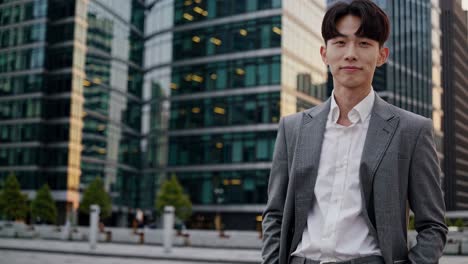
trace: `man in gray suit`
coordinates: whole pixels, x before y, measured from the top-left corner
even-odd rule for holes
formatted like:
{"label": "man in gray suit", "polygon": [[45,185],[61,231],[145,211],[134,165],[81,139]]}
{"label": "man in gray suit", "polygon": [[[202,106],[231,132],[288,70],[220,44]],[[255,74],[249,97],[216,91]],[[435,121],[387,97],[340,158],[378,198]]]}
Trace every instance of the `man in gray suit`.
{"label": "man in gray suit", "polygon": [[[325,103],[299,113],[284,117],[280,120],[269,183],[268,202],[263,215],[263,241],[262,256],[264,264],[332,263],[367,264],[438,263],[446,241],[447,228],[444,222],[445,209],[439,178],[441,174],[433,139],[433,133],[431,120],[403,110],[387,103],[374,92],[371,84],[375,69],[386,62],[390,51],[384,45],[389,35],[389,20],[385,13],[375,4],[367,0],[356,0],[349,3],[338,3],[328,10],[322,23],[322,35],[326,43],[320,51],[333,76],[334,88],[332,95]],[[417,234],[417,244],[409,250],[407,246],[407,229],[409,208],[414,212]]]}

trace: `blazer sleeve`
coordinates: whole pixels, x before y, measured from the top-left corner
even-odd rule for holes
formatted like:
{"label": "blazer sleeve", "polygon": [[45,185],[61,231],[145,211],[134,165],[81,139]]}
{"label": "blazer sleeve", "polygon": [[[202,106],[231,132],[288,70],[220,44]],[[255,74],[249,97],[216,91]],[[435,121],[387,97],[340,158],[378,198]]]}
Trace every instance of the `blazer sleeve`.
{"label": "blazer sleeve", "polygon": [[440,180],[441,171],[439,165],[439,161],[435,147],[432,123],[430,119],[425,119],[416,141],[412,156],[409,179],[408,192],[409,203],[415,217],[415,226],[417,233],[417,243],[414,247],[410,249],[408,257],[411,263],[438,263],[439,259],[442,255],[445,244],[448,229],[445,223],[445,207]]}
{"label": "blazer sleeve", "polygon": [[263,228],[263,243],[261,252],[263,264],[275,264],[279,263],[280,237],[284,206],[286,197],[287,188],[289,180],[288,171],[288,160],[285,130],[284,119],[283,117],[279,123],[279,127],[275,144],[272,163],[272,167],[270,172],[268,188],[268,199],[266,207],[263,213],[262,230]]}

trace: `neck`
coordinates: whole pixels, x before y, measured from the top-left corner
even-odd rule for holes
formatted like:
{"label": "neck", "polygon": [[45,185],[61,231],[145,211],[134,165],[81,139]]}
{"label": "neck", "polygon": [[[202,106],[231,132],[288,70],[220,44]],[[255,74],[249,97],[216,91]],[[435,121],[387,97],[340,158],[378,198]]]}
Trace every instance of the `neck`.
{"label": "neck", "polygon": [[334,97],[340,111],[340,119],[343,118],[347,119],[347,116],[350,110],[366,97],[371,91],[371,87],[364,89],[351,89],[343,87],[338,87],[334,86]]}

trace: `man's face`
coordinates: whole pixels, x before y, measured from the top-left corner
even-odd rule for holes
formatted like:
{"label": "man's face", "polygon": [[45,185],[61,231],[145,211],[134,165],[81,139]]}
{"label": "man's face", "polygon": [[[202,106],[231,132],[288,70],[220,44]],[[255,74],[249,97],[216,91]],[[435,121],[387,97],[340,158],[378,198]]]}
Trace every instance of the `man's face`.
{"label": "man's face", "polygon": [[337,22],[336,26],[338,31],[341,35],[327,41],[326,47],[322,46],[320,51],[325,64],[329,65],[334,81],[335,86],[345,87],[350,89],[369,88],[376,68],[384,64],[389,54],[388,48],[384,47],[380,47],[377,41],[363,37],[359,37],[355,35],[361,24],[361,18],[350,15],[346,15]]}

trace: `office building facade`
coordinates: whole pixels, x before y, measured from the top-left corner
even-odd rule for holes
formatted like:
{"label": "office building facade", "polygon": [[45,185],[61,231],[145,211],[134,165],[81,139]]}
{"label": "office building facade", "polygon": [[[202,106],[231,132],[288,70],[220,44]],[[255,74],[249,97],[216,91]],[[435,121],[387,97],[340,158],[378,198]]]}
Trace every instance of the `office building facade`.
{"label": "office building facade", "polygon": [[[65,8],[56,1],[0,1],[0,37],[2,41],[0,49],[1,130],[0,157],[0,177],[3,181],[8,174],[15,174],[26,192],[32,197],[37,189],[48,182],[61,211],[71,211],[77,207],[79,202],[79,194],[81,135],[82,122],[81,115],[83,102],[82,83],[84,79],[84,65],[86,22],[86,13],[74,11],[85,8],[86,1],[78,0]],[[65,216],[61,215],[62,222]]]}
{"label": "office building facade", "polygon": [[[54,199],[59,203],[60,223],[79,206],[80,193],[96,176],[104,179],[106,190],[112,195],[114,216],[110,224],[128,225],[128,217],[137,206],[151,212],[158,183],[167,175],[176,174],[192,197],[196,213],[213,212],[212,206],[230,205],[223,212],[240,212],[252,214],[250,226],[254,226],[266,200],[266,189],[276,129],[280,116],[320,101],[308,94],[325,94],[318,85],[324,81],[322,68],[299,60],[300,56],[293,51],[287,56],[282,56],[282,12],[281,1],[247,1],[240,3],[232,1],[155,1],[147,4],[141,1],[78,0],[74,1],[39,0],[35,1],[1,1],[0,50],[1,129],[0,158],[0,179],[12,173],[18,177],[23,189],[33,197],[36,190],[46,183],[50,185]],[[293,22],[284,19],[291,29],[290,45],[309,29],[291,13],[289,17]],[[319,14],[324,6],[303,2],[309,9]],[[281,58],[297,68],[283,70]],[[224,192],[223,197],[212,198],[221,188]],[[298,95],[295,87],[299,82],[302,88]],[[288,93],[283,92],[286,83],[287,79]],[[199,224],[206,227],[207,220]],[[315,46],[316,40],[308,38]],[[201,151],[195,156],[193,150]]]}
{"label": "office building facade", "polygon": [[145,5],[143,1],[75,0],[66,1],[52,0],[37,0],[33,1],[0,1],[0,92],[1,109],[0,174],[0,181],[12,173],[16,175],[23,189],[32,199],[36,190],[46,183],[51,187],[53,196],[59,206],[59,222],[64,222],[66,215],[75,215],[79,204],[80,194],[90,181],[97,177],[103,178],[106,189],[112,196],[114,216],[111,222],[118,225],[126,225],[128,216],[132,208],[152,209],[155,191],[152,187],[153,180],[142,177],[142,150],[140,145],[142,137],[141,111],[144,105],[142,95],[143,79],[144,15]]}
{"label": "office building facade", "polygon": [[459,0],[450,0],[448,1],[440,1],[441,12],[442,44],[442,84],[444,88],[443,99],[444,119],[443,117],[444,144],[444,155],[443,168],[445,175],[445,195],[446,205],[448,210],[468,210],[468,204],[468,109],[468,79],[466,75],[468,71],[468,52],[466,47],[468,46],[467,12],[462,9],[462,2]]}
{"label": "office building facade", "polygon": [[145,46],[145,86],[157,88],[161,112],[161,129],[149,130],[148,145],[157,145],[151,149],[167,149],[167,158],[161,158],[145,172],[163,176],[175,175],[182,184],[193,202],[193,216],[189,224],[190,228],[214,228],[215,214],[221,214],[223,224],[226,229],[254,229],[258,227],[267,197],[267,186],[277,128],[280,117],[320,103],[326,95],[326,70],[320,59],[319,48],[322,42],[319,31],[314,25],[320,25],[326,5],[320,1],[280,1],[276,0],[258,1],[197,1],[159,1],[152,7],[147,19],[147,30]]}
{"label": "office building facade", "polygon": [[142,170],[144,165],[142,159],[145,154],[141,147],[143,123],[141,117],[142,110],[145,104],[143,100],[143,83],[144,21],[145,3],[142,1],[112,0],[89,1],[87,9],[87,22],[88,20],[86,61],[85,68],[86,78],[84,83],[83,146],[81,168],[81,186],[85,186],[96,177],[104,179],[106,189],[112,196],[114,216],[110,224],[122,226],[129,225],[128,216],[134,214],[134,209],[138,208],[145,209],[147,214],[151,214],[154,198],[153,179],[149,179],[143,175]]}

